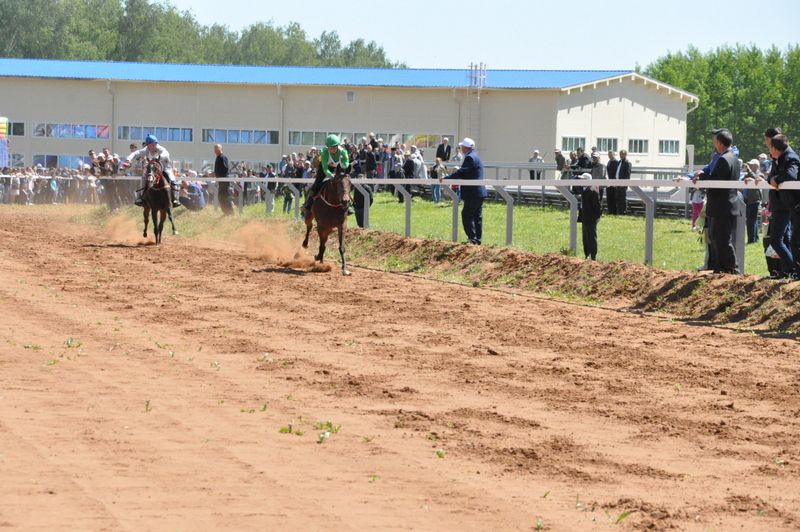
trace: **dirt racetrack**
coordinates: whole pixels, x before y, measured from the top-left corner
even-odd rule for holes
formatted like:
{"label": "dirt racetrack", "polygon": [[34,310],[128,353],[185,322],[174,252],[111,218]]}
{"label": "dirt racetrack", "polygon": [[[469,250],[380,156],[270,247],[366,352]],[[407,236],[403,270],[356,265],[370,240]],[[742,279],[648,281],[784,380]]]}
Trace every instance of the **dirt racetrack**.
{"label": "dirt racetrack", "polygon": [[255,258],[234,244],[166,235],[161,249],[111,238],[95,227],[71,224],[62,209],[1,207],[0,224],[0,529],[149,530],[384,530],[604,530],[608,529],[793,530],[800,528],[800,346],[794,338],[777,339],[652,317],[354,268],[354,276],[345,279],[338,272],[306,273]]}

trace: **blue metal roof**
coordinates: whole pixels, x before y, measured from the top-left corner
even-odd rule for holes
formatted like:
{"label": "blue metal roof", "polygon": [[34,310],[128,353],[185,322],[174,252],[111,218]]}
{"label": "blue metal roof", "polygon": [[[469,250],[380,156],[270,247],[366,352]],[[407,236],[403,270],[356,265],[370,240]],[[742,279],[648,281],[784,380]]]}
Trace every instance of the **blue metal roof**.
{"label": "blue metal roof", "polygon": [[[48,60],[0,58],[0,77],[76,79],[93,79],[127,81],[249,84],[268,85],[314,85],[408,87],[445,88],[469,86],[469,69],[400,69],[270,66],[205,65]],[[509,89],[552,89],[587,83],[633,72],[616,70],[599,71],[493,70],[487,70],[485,87]]]}

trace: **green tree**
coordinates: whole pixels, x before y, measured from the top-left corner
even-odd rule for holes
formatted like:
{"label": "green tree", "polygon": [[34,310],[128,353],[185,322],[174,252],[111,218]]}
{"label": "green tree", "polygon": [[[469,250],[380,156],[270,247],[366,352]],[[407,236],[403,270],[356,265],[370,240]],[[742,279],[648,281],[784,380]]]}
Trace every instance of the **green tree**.
{"label": "green tree", "polygon": [[748,159],[764,151],[763,132],[768,127],[779,126],[791,137],[800,117],[800,49],[795,45],[782,52],[774,47],[766,50],[738,45],[734,47],[725,46],[703,54],[693,47],[689,47],[686,52],[670,53],[647,67],[645,73],[664,82],[698,95],[700,103],[696,111],[687,116],[687,143],[696,145],[696,162],[710,159],[713,151],[710,130],[716,127],[726,127],[730,129],[743,158]]}

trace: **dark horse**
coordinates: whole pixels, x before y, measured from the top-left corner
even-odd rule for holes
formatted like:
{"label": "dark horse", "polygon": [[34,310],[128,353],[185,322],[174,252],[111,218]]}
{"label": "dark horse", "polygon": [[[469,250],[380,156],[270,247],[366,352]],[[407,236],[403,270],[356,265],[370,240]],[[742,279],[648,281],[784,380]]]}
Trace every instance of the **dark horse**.
{"label": "dark horse", "polygon": [[[163,174],[163,168],[158,160],[146,160],[144,167],[146,182],[145,189],[142,194],[144,225],[143,237],[147,238],[148,219],[152,212],[153,229],[156,245],[160,245],[165,219],[169,217],[173,235],[177,234],[173,218],[169,184]],[[160,222],[156,217],[160,212]]]}
{"label": "dark horse", "polygon": [[319,237],[319,251],[314,259],[322,263],[328,237],[335,228],[338,232],[339,244],[343,275],[351,275],[346,266],[344,233],[348,212],[351,186],[350,179],[347,173],[348,169],[337,166],[334,177],[324,182],[319,194],[315,197],[310,210],[305,219],[307,230],[302,246],[307,249],[311,228],[315,220]]}

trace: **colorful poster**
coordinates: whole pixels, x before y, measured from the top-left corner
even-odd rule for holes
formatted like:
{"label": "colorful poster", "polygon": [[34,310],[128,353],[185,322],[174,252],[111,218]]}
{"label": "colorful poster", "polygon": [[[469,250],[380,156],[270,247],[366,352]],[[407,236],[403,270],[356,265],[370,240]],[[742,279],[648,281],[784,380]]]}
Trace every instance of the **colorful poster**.
{"label": "colorful poster", "polygon": [[7,117],[0,117],[0,168],[9,167],[8,139],[7,134],[8,136],[9,123]]}

